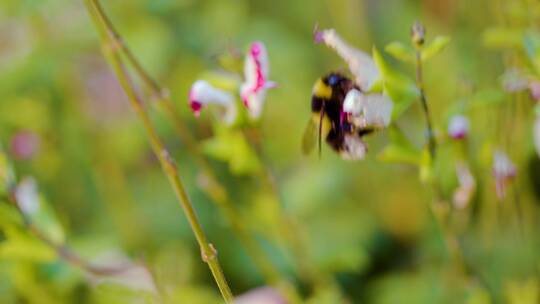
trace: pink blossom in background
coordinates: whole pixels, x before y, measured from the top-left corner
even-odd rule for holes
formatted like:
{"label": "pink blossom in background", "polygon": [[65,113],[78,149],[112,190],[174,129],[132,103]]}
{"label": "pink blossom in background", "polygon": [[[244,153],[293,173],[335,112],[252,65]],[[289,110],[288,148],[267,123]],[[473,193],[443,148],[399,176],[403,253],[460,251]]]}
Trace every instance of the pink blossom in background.
{"label": "pink blossom in background", "polygon": [[28,160],[32,158],[39,151],[40,143],[40,139],[38,135],[33,132],[29,131],[20,131],[15,133],[11,140],[10,147],[11,152],[14,158],[21,160]]}
{"label": "pink blossom in background", "polygon": [[466,137],[467,137],[468,133],[469,133],[470,125],[468,118],[462,115],[455,115],[451,117],[448,127],[448,134],[451,138],[456,139],[462,139]]}

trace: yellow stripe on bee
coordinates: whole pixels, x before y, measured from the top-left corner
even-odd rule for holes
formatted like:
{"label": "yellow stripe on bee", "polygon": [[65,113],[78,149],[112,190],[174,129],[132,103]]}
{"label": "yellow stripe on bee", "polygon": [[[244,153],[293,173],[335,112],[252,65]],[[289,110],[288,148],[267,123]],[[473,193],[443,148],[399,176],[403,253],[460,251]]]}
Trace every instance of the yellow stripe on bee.
{"label": "yellow stripe on bee", "polygon": [[[322,122],[322,123],[321,135],[323,142],[331,129],[331,122],[328,116],[326,115],[324,115]],[[318,113],[313,113],[312,115],[312,119],[315,124],[317,127],[317,132],[320,119],[320,112]]]}
{"label": "yellow stripe on bee", "polygon": [[332,88],[328,85],[323,82],[322,79],[318,79],[313,88],[313,95],[320,98],[330,99],[332,96]]}

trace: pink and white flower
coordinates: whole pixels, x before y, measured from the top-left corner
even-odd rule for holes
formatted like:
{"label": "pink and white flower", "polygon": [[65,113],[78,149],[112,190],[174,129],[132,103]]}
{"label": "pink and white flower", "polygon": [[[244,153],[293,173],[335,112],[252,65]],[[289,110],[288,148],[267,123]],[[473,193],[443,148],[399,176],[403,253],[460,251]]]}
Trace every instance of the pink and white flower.
{"label": "pink and white flower", "polygon": [[[261,116],[268,89],[276,87],[275,83],[269,80],[269,63],[268,56],[265,45],[261,42],[253,42],[250,46],[248,54],[246,56],[244,66],[244,78],[239,90],[240,97],[247,110],[249,117],[256,120]],[[202,80],[198,80],[193,85],[190,92],[189,99],[190,106],[193,113],[198,116],[203,107],[209,104],[216,104],[225,109],[225,114],[223,118],[227,124],[232,124],[237,119],[238,110],[235,97],[231,92],[214,87],[206,81]],[[237,82],[236,74],[227,77]]]}
{"label": "pink and white flower", "polygon": [[462,115],[456,115],[451,117],[448,127],[448,133],[450,137],[457,140],[460,139],[466,138],[469,132],[470,126],[470,124],[468,118]]}
{"label": "pink and white flower", "polygon": [[267,90],[276,86],[276,84],[269,80],[269,63],[268,56],[265,45],[261,42],[253,42],[245,59],[244,72],[244,82],[240,88],[240,95],[242,100],[248,111],[251,118],[256,119],[260,117],[264,106]]}
{"label": "pink and white flower", "polygon": [[195,116],[199,116],[202,109],[206,106],[212,104],[218,105],[224,109],[223,120],[228,124],[232,124],[236,120],[237,114],[237,108],[234,96],[226,91],[215,87],[206,81],[202,80],[197,80],[192,86],[189,95],[189,102],[191,109]]}
{"label": "pink and white flower", "polygon": [[322,43],[335,50],[340,57],[347,62],[351,73],[355,76],[355,81],[362,91],[366,92],[370,90],[374,83],[380,79],[380,72],[373,59],[366,53],[351,46],[340,37],[334,29],[327,29],[323,30],[316,30],[314,34],[315,43]]}

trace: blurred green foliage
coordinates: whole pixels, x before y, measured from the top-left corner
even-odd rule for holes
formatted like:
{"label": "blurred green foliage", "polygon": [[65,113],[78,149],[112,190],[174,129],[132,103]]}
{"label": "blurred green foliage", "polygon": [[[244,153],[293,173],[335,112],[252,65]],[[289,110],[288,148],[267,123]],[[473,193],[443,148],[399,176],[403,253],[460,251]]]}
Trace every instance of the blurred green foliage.
{"label": "blurred green foliage", "polygon": [[[538,156],[532,142],[532,124],[540,109],[528,85],[540,79],[540,5],[534,1],[345,0],[289,1],[207,0],[136,0],[102,2],[127,44],[145,68],[169,90],[182,119],[202,147],[201,151],[234,203],[242,222],[254,235],[279,270],[299,292],[306,303],[538,303],[539,292],[540,245],[535,233],[539,226]],[[100,52],[98,37],[80,0],[4,0],[0,2],[0,192],[0,303],[124,303],[128,302],[219,303],[220,298],[182,212],[144,136],[144,132]],[[330,50],[312,42],[312,31],[316,23],[325,28],[334,28],[347,40],[373,56],[383,74],[379,89],[385,89],[395,102],[394,123],[388,130],[368,138],[370,150],[366,161],[345,162],[325,146],[321,159],[300,155],[301,136],[310,114],[311,89],[315,79],[332,70],[347,71],[346,65]],[[231,88],[214,70],[242,71],[237,59],[254,39],[263,41],[269,49],[271,76],[280,86],[269,92],[261,122],[253,126],[260,134],[256,145],[238,129],[223,128],[207,112],[195,120],[187,104],[189,87],[196,79],[205,78]],[[180,173],[211,242],[216,246],[227,278],[236,296],[266,283],[221,212],[201,188],[200,169],[164,114],[148,103],[153,120],[180,167]],[[131,261],[145,264],[158,291],[132,287],[131,279],[145,280],[140,276],[109,281],[97,279],[65,257],[32,232],[31,226],[46,232],[55,243],[68,246],[84,260],[95,261],[105,253],[120,252]],[[414,78],[414,50],[410,45],[409,28],[417,18],[427,27],[427,44],[423,52],[425,87],[440,147],[433,164],[425,152],[425,128]],[[493,154],[498,149],[505,150],[518,169],[504,199],[497,198],[492,168]],[[13,202],[13,192],[29,175],[36,179],[41,206],[35,218],[22,216]],[[466,161],[476,181],[476,191],[465,209],[452,204],[453,193],[461,185],[455,164]],[[466,115],[472,124],[466,141],[451,140],[446,132],[449,119],[456,114]],[[445,230],[433,217],[439,211],[450,215],[447,224],[457,241],[462,260],[456,261],[444,240]],[[509,80],[526,85],[509,90],[500,76],[513,69],[520,71]],[[418,176],[436,177],[440,193],[435,193]],[[441,210],[430,210],[431,201],[438,196],[444,203]],[[298,237],[299,252],[289,246],[292,236]],[[28,132],[39,140],[28,143]],[[283,209],[289,224],[284,226]]]}

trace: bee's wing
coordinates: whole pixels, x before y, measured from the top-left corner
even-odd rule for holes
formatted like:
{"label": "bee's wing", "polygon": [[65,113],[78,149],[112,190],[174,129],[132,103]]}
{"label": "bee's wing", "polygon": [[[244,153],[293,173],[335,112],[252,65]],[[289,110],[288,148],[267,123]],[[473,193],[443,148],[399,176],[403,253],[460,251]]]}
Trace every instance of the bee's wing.
{"label": "bee's wing", "polygon": [[302,144],[302,150],[303,154],[307,155],[308,154],[312,151],[315,146],[317,142],[318,134],[318,125],[314,120],[310,118],[308,122],[303,135]]}

